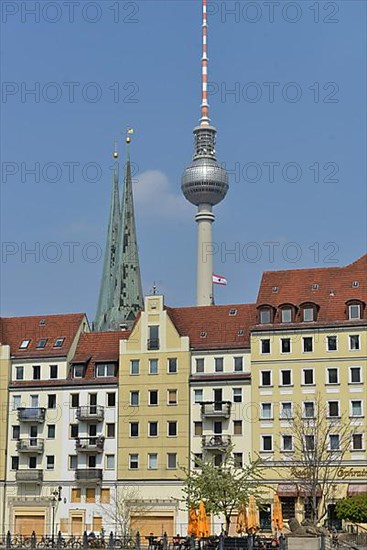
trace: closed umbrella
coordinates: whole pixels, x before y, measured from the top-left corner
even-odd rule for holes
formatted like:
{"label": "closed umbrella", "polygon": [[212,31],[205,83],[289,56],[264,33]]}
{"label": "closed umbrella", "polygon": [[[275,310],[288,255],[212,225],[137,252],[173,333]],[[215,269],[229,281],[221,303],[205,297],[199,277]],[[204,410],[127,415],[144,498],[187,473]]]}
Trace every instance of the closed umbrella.
{"label": "closed umbrella", "polygon": [[274,493],[274,499],[272,513],[272,523],[273,529],[277,535],[278,532],[283,530],[283,520],[282,507],[278,494]]}
{"label": "closed umbrella", "polygon": [[237,518],[236,531],[239,535],[240,534],[247,530],[247,518],[246,509],[244,503],[242,503],[239,508]]}
{"label": "closed umbrella", "polygon": [[260,528],[258,516],[258,512],[256,504],[255,497],[251,495],[249,498],[248,508],[247,523],[247,531],[251,534],[253,534],[257,532]]}
{"label": "closed umbrella", "polygon": [[197,528],[197,536],[201,538],[210,536],[209,535],[209,530],[208,519],[206,513],[205,505],[203,501],[200,501],[198,513]]}
{"label": "closed umbrella", "polygon": [[197,515],[195,510],[192,506],[190,509],[189,516],[188,528],[187,531],[188,535],[192,535],[196,537],[197,536],[198,524],[198,520]]}

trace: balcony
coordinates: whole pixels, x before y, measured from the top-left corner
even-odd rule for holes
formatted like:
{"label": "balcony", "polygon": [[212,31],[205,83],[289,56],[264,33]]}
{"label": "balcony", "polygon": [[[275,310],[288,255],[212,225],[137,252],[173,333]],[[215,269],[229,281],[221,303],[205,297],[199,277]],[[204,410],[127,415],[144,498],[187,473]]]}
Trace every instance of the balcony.
{"label": "balcony", "polygon": [[231,413],[231,409],[232,403],[228,401],[223,401],[219,402],[201,402],[201,413],[203,417],[229,418]]}
{"label": "balcony", "polygon": [[150,350],[159,350],[160,344],[158,337],[153,339],[148,339],[147,342],[147,349]]}
{"label": "balcony", "polygon": [[78,407],[76,413],[76,417],[79,421],[92,422],[99,422],[103,421],[104,417],[104,407],[95,405],[90,405],[88,406]]}
{"label": "balcony", "polygon": [[231,437],[228,435],[211,435],[207,436],[202,436],[202,445],[203,449],[210,450],[216,450],[223,451],[227,449],[231,444]]}
{"label": "balcony", "polygon": [[80,483],[99,483],[102,481],[103,473],[102,469],[91,468],[88,468],[84,469],[77,469],[75,472],[75,479]]}
{"label": "balcony", "polygon": [[22,407],[18,409],[18,420],[21,422],[29,422],[42,423],[45,421],[45,417],[46,409],[44,408],[35,407],[31,408],[26,408]]}
{"label": "balcony", "polygon": [[100,435],[99,436],[78,438],[76,440],[76,452],[94,452],[99,453],[103,452],[104,446],[104,437]]}
{"label": "balcony", "polygon": [[17,442],[17,448],[18,452],[25,453],[29,453],[42,454],[44,450],[44,440],[39,438],[31,438],[27,439],[22,439],[18,441]]}
{"label": "balcony", "polygon": [[17,470],[16,473],[16,481],[22,483],[33,483],[40,484],[43,480],[43,470],[35,469],[29,469],[25,470]]}

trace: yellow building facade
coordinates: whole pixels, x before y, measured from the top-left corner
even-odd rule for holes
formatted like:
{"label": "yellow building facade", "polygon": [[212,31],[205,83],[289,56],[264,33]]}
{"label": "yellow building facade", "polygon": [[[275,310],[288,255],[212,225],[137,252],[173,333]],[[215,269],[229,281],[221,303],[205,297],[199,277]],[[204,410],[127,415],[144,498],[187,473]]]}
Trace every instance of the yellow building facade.
{"label": "yellow building facade", "polygon": [[7,445],[8,408],[8,385],[10,369],[10,347],[7,345],[3,345],[0,343],[0,411],[1,416],[0,421],[0,523],[1,527],[0,531],[3,532],[5,509],[5,505],[4,501],[5,495],[6,467]]}

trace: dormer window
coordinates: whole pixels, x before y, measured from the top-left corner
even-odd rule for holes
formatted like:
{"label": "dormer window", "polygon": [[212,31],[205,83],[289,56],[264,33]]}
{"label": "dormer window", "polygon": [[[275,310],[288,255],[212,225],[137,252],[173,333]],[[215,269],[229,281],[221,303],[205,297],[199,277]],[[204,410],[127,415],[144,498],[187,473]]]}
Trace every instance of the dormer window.
{"label": "dormer window", "polygon": [[270,308],[266,307],[268,308],[262,308],[260,311],[260,323],[263,324],[269,324],[271,321],[271,312]]}
{"label": "dormer window", "polygon": [[61,337],[57,338],[56,338],[54,342],[54,348],[61,348],[63,345],[65,338]]}
{"label": "dormer window", "polygon": [[233,309],[235,308],[229,310],[229,316],[235,316],[237,313],[237,309]]}
{"label": "dormer window", "polygon": [[27,349],[29,345],[31,340],[29,339],[24,339],[21,343],[19,347],[19,349]]}
{"label": "dormer window", "polygon": [[353,320],[360,319],[361,317],[361,305],[359,304],[352,304],[348,306],[348,316],[349,320]]}
{"label": "dormer window", "polygon": [[75,378],[83,378],[84,374],[84,365],[82,364],[76,364],[72,366],[72,377]]}
{"label": "dormer window", "polygon": [[311,322],[315,320],[314,317],[314,308],[312,307],[306,307],[304,308],[303,309],[303,321],[306,322]]}
{"label": "dormer window", "polygon": [[111,377],[115,376],[116,371],[114,363],[101,363],[96,365],[96,377]]}
{"label": "dormer window", "polygon": [[284,323],[291,323],[292,321],[292,308],[290,307],[283,307],[281,310],[281,322]]}
{"label": "dormer window", "polygon": [[46,324],[46,319],[41,319],[39,322],[39,326],[45,326]]}
{"label": "dormer window", "polygon": [[36,348],[39,349],[41,349],[45,348],[45,347],[47,343],[47,339],[45,338],[43,338],[38,340]]}
{"label": "dormer window", "polygon": [[202,331],[200,334],[200,338],[206,338],[207,334],[205,331]]}

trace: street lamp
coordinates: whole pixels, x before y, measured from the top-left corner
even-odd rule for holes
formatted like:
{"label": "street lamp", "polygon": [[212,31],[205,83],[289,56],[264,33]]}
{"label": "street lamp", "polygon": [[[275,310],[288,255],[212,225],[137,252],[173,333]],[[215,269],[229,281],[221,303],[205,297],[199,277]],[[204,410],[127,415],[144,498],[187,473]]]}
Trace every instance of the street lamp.
{"label": "street lamp", "polygon": [[57,503],[61,501],[62,499],[61,495],[62,489],[61,485],[58,488],[54,490],[51,494],[52,502],[52,547],[54,547],[55,532],[55,514]]}

